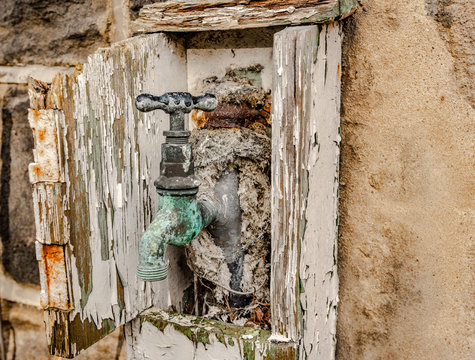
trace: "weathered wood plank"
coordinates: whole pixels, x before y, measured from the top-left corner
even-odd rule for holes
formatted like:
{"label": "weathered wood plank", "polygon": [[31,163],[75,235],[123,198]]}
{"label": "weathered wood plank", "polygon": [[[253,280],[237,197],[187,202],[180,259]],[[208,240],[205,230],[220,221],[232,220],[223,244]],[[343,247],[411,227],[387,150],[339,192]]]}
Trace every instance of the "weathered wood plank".
{"label": "weathered wood plank", "polygon": [[33,203],[35,215],[36,239],[40,244],[50,244],[63,245],[69,242],[69,222],[67,210],[68,208],[68,198],[66,194],[66,185],[63,183],[47,183],[37,182],[33,187]]}
{"label": "weathered wood plank", "polygon": [[137,319],[128,324],[126,328],[127,344],[127,357],[135,360],[158,359],[170,359],[191,360],[195,359],[258,360],[296,360],[297,347],[293,344],[284,344],[270,341],[270,335],[269,331],[229,324],[189,315],[180,314],[152,309],[143,314]]}
{"label": "weathered wood plank", "polygon": [[275,340],[300,342],[300,359],[330,359],[334,357],[336,310],[338,284],[336,274],[335,254],[337,235],[337,205],[339,138],[340,35],[338,25],[334,23],[329,25],[288,28],[275,35],[274,52],[273,107],[272,112],[273,128],[272,191],[272,264],[271,287],[272,329]]}
{"label": "weathered wood plank", "polygon": [[309,100],[305,111],[309,117],[309,127],[306,140],[309,151],[306,166],[308,184],[304,217],[304,233],[301,239],[299,272],[300,284],[301,323],[303,334],[303,339],[300,344],[301,359],[334,359],[335,354],[338,293],[337,261],[338,217],[338,180],[340,136],[339,132],[340,118],[341,34],[337,22],[322,27],[320,34],[315,30],[309,38],[319,37],[319,46],[313,48],[314,60],[311,64],[311,85],[308,91]]}
{"label": "weathered wood plank", "polygon": [[[153,182],[159,175],[160,145],[163,140],[162,131],[168,128],[167,114],[159,112],[143,114],[135,109],[134,98],[143,91],[158,94],[170,91],[183,91],[187,89],[186,56],[183,46],[161,33],[125,41],[91,55],[86,63],[71,76],[60,75],[56,77],[46,97],[46,110],[31,110],[37,154],[36,161],[40,164],[40,148],[57,147],[57,174],[48,178],[31,178],[35,185],[36,217],[40,250],[50,245],[63,248],[66,285],[70,303],[59,306],[51,300],[63,293],[59,286],[47,287],[51,272],[43,261],[40,268],[43,274],[42,290],[46,292],[44,304],[48,311],[47,331],[52,353],[66,357],[73,356],[120,325],[135,318],[141,311],[153,305],[165,308],[172,305],[179,309],[182,294],[189,281],[177,271],[179,259],[176,249],[170,249],[169,260],[174,283],[165,281],[153,284],[143,282],[136,277],[138,242],[155,211],[158,199]],[[44,134],[55,132],[56,136],[44,140],[45,145],[39,145],[44,123],[51,127]],[[56,215],[64,215],[63,221],[57,219]],[[49,122],[40,122],[45,115]]]}
{"label": "weathered wood plank", "polygon": [[298,25],[324,22],[347,16],[355,9],[356,0],[248,0],[244,1],[226,0],[174,0],[156,3],[144,6],[140,11],[139,17],[131,25],[132,32],[141,33],[163,31],[176,32],[238,29],[285,25]]}
{"label": "weathered wood plank", "polygon": [[81,319],[80,314],[74,315],[72,311],[63,311],[49,308],[45,312],[45,323],[48,330],[47,335],[47,340],[49,351],[57,356],[67,358],[72,358],[82,349],[86,348],[104,337],[115,329],[115,323],[113,319],[106,319],[102,320],[101,327],[97,328],[93,321],[86,319]]}
{"label": "weathered wood plank", "polygon": [[274,335],[282,337],[282,340],[295,342],[299,341],[298,304],[299,280],[298,275],[299,247],[302,234],[302,208],[305,198],[306,175],[305,158],[308,150],[305,138],[307,128],[308,114],[303,114],[306,88],[302,87],[302,81],[309,81],[308,67],[301,67],[303,61],[308,61],[308,49],[315,41],[315,37],[302,49],[297,47],[297,41],[303,37],[307,38],[313,28],[288,28],[274,35],[274,63],[272,117],[272,232],[271,281],[271,294],[272,330]]}

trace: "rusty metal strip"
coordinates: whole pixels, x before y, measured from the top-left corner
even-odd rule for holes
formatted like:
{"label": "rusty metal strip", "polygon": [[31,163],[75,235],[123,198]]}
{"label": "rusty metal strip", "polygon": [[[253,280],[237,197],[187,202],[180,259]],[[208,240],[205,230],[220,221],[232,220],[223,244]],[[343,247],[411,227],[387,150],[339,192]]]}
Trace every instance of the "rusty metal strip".
{"label": "rusty metal strip", "polygon": [[65,258],[65,247],[61,245],[54,245],[42,244],[36,241],[36,254],[40,269],[40,277],[41,289],[40,300],[41,306],[45,309],[53,308],[63,310],[70,310],[71,306],[68,283],[68,277]]}
{"label": "rusty metal strip", "polygon": [[29,170],[30,182],[33,184],[40,182],[60,182],[62,179],[62,158],[60,150],[59,122],[60,112],[55,110],[39,110],[29,109],[28,116],[29,122],[33,132],[35,145],[34,154],[34,158],[35,162],[29,165]]}

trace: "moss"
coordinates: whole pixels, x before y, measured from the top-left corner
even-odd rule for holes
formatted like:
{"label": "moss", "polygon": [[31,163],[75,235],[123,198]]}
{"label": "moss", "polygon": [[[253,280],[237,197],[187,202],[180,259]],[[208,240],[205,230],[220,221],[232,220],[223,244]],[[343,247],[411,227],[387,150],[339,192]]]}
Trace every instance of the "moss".
{"label": "moss", "polygon": [[149,319],[151,318],[146,318],[140,317],[140,321],[141,325],[142,325],[144,321],[148,321],[162,332],[163,332],[166,327],[169,323],[166,321],[160,318],[155,318]]}
{"label": "moss", "polygon": [[275,348],[273,346],[269,346],[266,350],[266,352],[264,356],[264,360],[268,360],[275,359],[276,353]]}
{"label": "moss", "polygon": [[225,345],[226,345],[225,337],[221,334],[216,334],[216,337],[218,341],[219,342]]}
{"label": "moss", "polygon": [[210,344],[209,335],[209,334],[206,330],[202,329],[198,329],[196,333],[196,335],[197,343],[208,344]]}
{"label": "moss", "polygon": [[172,326],[173,324],[174,329],[182,333],[191,341],[196,345],[198,343],[196,334],[193,332],[193,328],[186,326],[181,325],[173,323]]}
{"label": "moss", "polygon": [[255,347],[254,342],[250,341],[243,341],[242,348],[243,346],[243,359],[250,360],[254,360],[255,358]]}
{"label": "moss", "polygon": [[168,325],[172,325],[175,330],[185,335],[196,347],[200,343],[206,345],[211,344],[210,335],[215,335],[218,342],[222,343],[226,346],[235,346],[237,340],[244,359],[255,359],[256,343],[263,344],[266,350],[265,359],[275,359],[275,356],[280,356],[280,352],[274,351],[275,344],[269,343],[268,339],[270,335],[269,331],[234,325],[204,318],[181,314],[160,310],[155,313],[139,316],[141,323],[148,322],[156,327],[163,332]]}
{"label": "moss", "polygon": [[356,7],[356,0],[340,0],[339,3],[339,14],[340,16],[344,15],[348,13]]}

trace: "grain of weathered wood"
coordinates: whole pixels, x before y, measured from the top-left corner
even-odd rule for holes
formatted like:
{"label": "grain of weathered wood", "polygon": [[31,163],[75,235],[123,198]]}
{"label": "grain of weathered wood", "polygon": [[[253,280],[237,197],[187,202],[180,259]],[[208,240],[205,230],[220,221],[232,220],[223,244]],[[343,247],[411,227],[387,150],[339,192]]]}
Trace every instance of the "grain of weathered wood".
{"label": "grain of weathered wood", "polygon": [[50,308],[45,311],[45,322],[47,329],[47,341],[50,352],[58,356],[66,358],[72,358],[82,349],[86,348],[104,337],[115,329],[115,323],[113,319],[104,319],[101,324],[101,328],[97,328],[93,321],[86,319],[81,319],[80,314],[74,315],[73,311],[63,311],[56,309]]}
{"label": "grain of weathered wood", "polygon": [[36,239],[40,244],[47,244],[64,245],[69,242],[69,215],[67,211],[69,206],[68,202],[68,198],[66,194],[66,184],[58,182],[54,183],[37,182],[33,187],[33,203],[35,215]]}
{"label": "grain of weathered wood", "polygon": [[299,283],[298,271],[300,244],[304,229],[304,210],[307,184],[307,167],[309,147],[307,142],[309,123],[308,103],[310,99],[307,92],[311,87],[311,77],[312,49],[315,45],[316,37],[310,38],[313,28],[288,28],[276,34],[274,40],[274,64],[272,118],[272,241],[271,286],[272,330],[275,335],[280,335],[289,341],[297,342],[299,338],[298,307]]}
{"label": "grain of weathered wood", "polygon": [[273,135],[272,182],[272,244],[271,285],[272,331],[276,340],[300,343],[300,359],[332,359],[334,355],[337,293],[338,287],[335,258],[337,226],[336,222],[337,210],[339,122],[340,38],[338,24],[329,24],[321,27],[313,26],[286,29],[275,34],[272,118]]}
{"label": "grain of weathered wood", "polygon": [[324,22],[345,17],[353,11],[357,0],[248,0],[244,1],[226,0],[173,0],[144,6],[140,11],[139,17],[131,25],[132,31],[136,33],[142,33],[162,31],[178,32],[191,31],[222,30],[250,28],[284,25],[298,25]]}
{"label": "grain of weathered wood", "polygon": [[[136,277],[138,242],[156,209],[158,197],[152,182],[159,176],[160,144],[163,140],[162,131],[168,128],[167,115],[159,112],[144,114],[135,109],[134,98],[143,91],[158,94],[170,91],[185,91],[187,86],[185,52],[182,46],[161,33],[122,42],[94,54],[72,76],[58,75],[46,97],[47,110],[31,110],[36,148],[35,161],[41,165],[45,150],[55,149],[57,159],[56,176],[47,178],[33,177],[38,244],[42,251],[49,246],[61,246],[64,255],[63,266],[56,265],[55,269],[66,268],[65,276],[57,277],[68,290],[68,306],[57,306],[50,301],[63,294],[64,287],[57,281],[53,287],[47,285],[52,273],[43,260],[40,268],[43,278],[42,289],[48,314],[46,323],[51,353],[70,358],[118,326],[136,317],[138,313],[153,305],[163,307],[173,305],[179,308],[183,290],[188,285],[187,278],[180,278],[178,268],[179,257],[174,248],[170,250],[170,270],[176,283],[144,283]],[[46,134],[56,134],[40,141]],[[64,215],[63,221],[58,219],[57,215]]]}
{"label": "grain of weathered wood", "polygon": [[337,267],[338,193],[339,146],[340,142],[339,128],[341,68],[341,36],[338,23],[334,23],[323,27],[319,33],[315,30],[309,38],[319,37],[319,46],[313,48],[314,60],[311,64],[312,85],[308,91],[309,100],[308,104],[309,128],[306,139],[309,152],[307,163],[307,191],[304,218],[305,231],[301,239],[299,272],[300,280],[300,290],[301,322],[303,337],[300,344],[301,359],[334,359],[335,354],[338,287]]}
{"label": "grain of weathered wood", "polygon": [[48,83],[41,81],[28,77],[28,91],[30,102],[30,108],[32,109],[41,110],[46,108],[46,100],[47,94],[50,88]]}

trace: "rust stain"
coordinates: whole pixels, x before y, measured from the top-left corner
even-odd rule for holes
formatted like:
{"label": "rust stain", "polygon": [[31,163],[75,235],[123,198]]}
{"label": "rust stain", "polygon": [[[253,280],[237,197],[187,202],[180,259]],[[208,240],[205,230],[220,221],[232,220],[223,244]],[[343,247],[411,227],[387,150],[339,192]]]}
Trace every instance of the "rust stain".
{"label": "rust stain", "polygon": [[337,66],[337,77],[341,76],[340,75],[340,63],[338,63]]}
{"label": "rust stain", "polygon": [[265,107],[261,109],[256,109],[244,104],[239,105],[228,103],[221,103],[213,112],[207,113],[199,110],[192,113],[192,119],[199,129],[226,128],[255,128],[257,123],[264,125],[269,123],[270,113],[270,108]]}
{"label": "rust stain", "polygon": [[40,167],[35,165],[34,167],[33,165],[33,170],[38,177],[40,177],[43,173]]}
{"label": "rust stain", "polygon": [[40,116],[40,112],[38,110],[34,109],[32,109],[35,119],[39,117]]}
{"label": "rust stain", "polygon": [[[69,308],[69,300],[67,294],[60,292],[64,289],[67,289],[66,271],[65,262],[64,247],[60,245],[48,245],[46,244],[42,246],[42,256],[44,263],[44,269],[48,298],[48,304],[42,304],[42,307]],[[53,295],[57,296],[56,300]],[[65,295],[66,299],[64,300]]]}
{"label": "rust stain", "polygon": [[41,129],[39,130],[38,131],[38,137],[39,141],[44,141],[47,130],[45,129]]}

